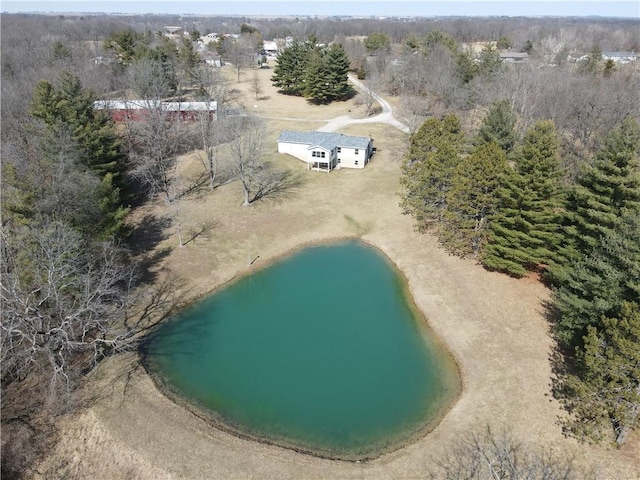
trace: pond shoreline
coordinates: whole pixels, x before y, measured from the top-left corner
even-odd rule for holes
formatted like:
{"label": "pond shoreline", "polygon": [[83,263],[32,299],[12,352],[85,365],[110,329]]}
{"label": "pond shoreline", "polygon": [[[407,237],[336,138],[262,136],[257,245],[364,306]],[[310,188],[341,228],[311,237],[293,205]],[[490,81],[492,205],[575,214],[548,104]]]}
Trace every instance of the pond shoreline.
{"label": "pond shoreline", "polygon": [[422,425],[410,430],[416,432],[402,435],[403,441],[392,438],[385,439],[382,445],[373,446],[368,450],[377,451],[373,454],[363,454],[335,452],[312,448],[282,439],[273,439],[266,435],[259,435],[231,422],[216,412],[183,395],[163,377],[161,373],[146,359],[146,352],[140,351],[142,363],[146,373],[160,392],[172,401],[212,427],[233,435],[241,439],[281,448],[322,459],[353,463],[366,463],[402,449],[423,438],[435,429],[455,404],[462,393],[463,381],[460,368],[452,353],[441,339],[433,332],[425,315],[416,305],[406,276],[382,249],[370,242],[355,236],[349,236],[306,243],[275,257],[270,257],[256,269],[251,269],[237,275],[187,304],[185,309],[231,286],[236,282],[279,263],[309,248],[339,245],[345,242],[356,242],[374,251],[392,270],[401,283],[405,301],[412,312],[413,317],[418,321],[417,327],[424,342],[439,352],[437,356],[439,364],[444,364],[455,372],[455,382],[447,385],[447,390],[455,393],[447,393],[437,407],[437,413]]}

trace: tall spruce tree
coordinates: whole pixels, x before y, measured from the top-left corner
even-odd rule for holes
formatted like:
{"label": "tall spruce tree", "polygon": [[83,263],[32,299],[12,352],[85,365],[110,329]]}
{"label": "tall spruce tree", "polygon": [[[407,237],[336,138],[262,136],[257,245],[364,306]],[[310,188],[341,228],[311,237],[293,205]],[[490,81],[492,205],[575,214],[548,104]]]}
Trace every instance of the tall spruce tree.
{"label": "tall spruce tree", "polygon": [[516,117],[507,99],[501,99],[493,102],[490,106],[487,114],[483,120],[474,143],[478,145],[489,142],[496,142],[506,153],[510,153],[515,143],[516,137],[514,128],[516,121]]}
{"label": "tall spruce tree", "polygon": [[483,248],[486,242],[488,228],[497,206],[497,199],[495,193],[500,185],[500,181],[509,167],[504,152],[497,143],[491,142],[476,147],[472,153],[462,159],[456,168],[451,183],[451,187],[447,194],[447,209],[444,215],[443,224],[439,231],[439,238],[444,247],[451,252],[464,256],[469,255],[477,256]]}
{"label": "tall spruce tree", "polygon": [[[30,112],[32,117],[42,120],[45,129],[38,134],[42,144],[42,153],[50,152],[49,162],[56,162],[55,156],[59,154],[51,151],[52,139],[59,139],[69,137],[69,143],[75,150],[72,156],[79,165],[88,169],[96,175],[100,183],[96,188],[98,196],[96,201],[102,214],[100,218],[95,218],[83,228],[97,229],[100,235],[107,236],[121,232],[128,209],[123,206],[123,176],[126,169],[125,157],[122,153],[120,140],[117,136],[113,122],[105,113],[94,109],[95,94],[83,87],[78,77],[67,71],[63,71],[56,85],[42,79],[36,86]],[[51,163],[51,169],[56,167]]]}
{"label": "tall spruce tree", "polygon": [[326,58],[326,53],[324,49],[316,48],[310,54],[307,62],[306,69],[304,91],[304,96],[308,98],[313,102],[318,104],[327,103],[332,100],[331,94],[327,80],[329,76],[330,68]]}
{"label": "tall spruce tree", "polygon": [[329,67],[328,76],[326,80],[330,95],[333,99],[340,100],[346,98],[352,93],[352,89],[348,81],[348,75],[350,63],[348,55],[342,44],[334,43],[328,47],[325,58],[326,63]]}
{"label": "tall spruce tree", "polygon": [[619,445],[625,443],[629,431],[640,424],[640,304],[632,302],[623,302],[618,315],[614,318],[603,318],[601,326],[597,328],[590,326],[584,340],[584,346],[577,351],[576,373],[563,378],[562,400],[573,415],[568,425],[570,431],[579,437],[598,441],[613,435]]}
{"label": "tall spruce tree", "polygon": [[463,134],[460,129],[460,123],[456,115],[449,115],[441,119],[431,118],[425,121],[422,125],[411,137],[409,149],[403,160],[401,168],[402,174],[400,180],[402,190],[400,194],[402,211],[413,216],[419,231],[424,231],[433,225],[442,221],[447,204],[447,197],[455,171],[456,167],[460,161],[460,156],[463,140]]}
{"label": "tall spruce tree", "polygon": [[307,67],[312,50],[312,45],[308,42],[302,42],[295,40],[290,46],[285,49],[278,55],[274,69],[274,74],[271,78],[273,85],[285,94],[300,96],[304,94]]}
{"label": "tall spruce tree", "polygon": [[541,265],[548,265],[561,240],[559,208],[563,197],[562,173],[558,153],[559,140],[554,123],[550,121],[541,121],[534,125],[526,134],[515,155],[515,168],[503,177],[503,186],[498,190],[499,206],[490,228],[489,241],[482,255],[482,262],[488,268],[505,272],[515,276],[524,276],[528,271]]}
{"label": "tall spruce tree", "polygon": [[619,315],[622,302],[640,302],[640,208],[622,210],[615,229],[608,230],[600,239],[589,255],[579,262],[571,266],[567,277],[554,294],[554,305],[558,312],[559,316],[555,329],[558,338],[563,345],[568,346],[580,345],[589,326],[601,328],[603,317],[613,318]]}
{"label": "tall spruce tree", "polygon": [[583,258],[590,255],[602,236],[618,227],[622,209],[636,209],[640,204],[640,127],[635,119],[628,117],[607,136],[602,147],[597,154],[593,165],[585,168],[577,177],[575,187],[570,190],[565,207],[563,247],[556,256],[554,264],[549,271],[549,278],[554,285],[562,285],[572,267]]}

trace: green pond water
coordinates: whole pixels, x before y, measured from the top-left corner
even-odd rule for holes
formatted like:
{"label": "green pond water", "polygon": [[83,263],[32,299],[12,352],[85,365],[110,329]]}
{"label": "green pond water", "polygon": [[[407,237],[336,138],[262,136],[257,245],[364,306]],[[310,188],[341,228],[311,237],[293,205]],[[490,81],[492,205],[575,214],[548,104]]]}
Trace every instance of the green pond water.
{"label": "green pond water", "polygon": [[415,311],[396,270],[381,254],[356,240],[337,244],[307,248],[276,264],[238,281],[187,309],[152,335],[145,348],[147,365],[166,392],[206,414],[215,422],[245,436],[319,455],[345,459],[371,458],[400,447],[422,435],[437,421],[457,395],[459,382],[455,365],[425,328],[425,322]]}

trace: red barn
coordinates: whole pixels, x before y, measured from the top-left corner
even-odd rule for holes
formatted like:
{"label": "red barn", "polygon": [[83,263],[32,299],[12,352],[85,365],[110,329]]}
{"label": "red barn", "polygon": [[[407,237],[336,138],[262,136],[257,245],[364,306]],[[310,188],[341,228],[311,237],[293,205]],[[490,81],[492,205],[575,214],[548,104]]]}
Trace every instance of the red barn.
{"label": "red barn", "polygon": [[168,119],[180,119],[186,121],[194,121],[198,119],[203,112],[208,112],[209,118],[216,118],[217,102],[161,102],[150,100],[103,100],[94,102],[94,108],[100,110],[108,110],[112,118],[116,122],[121,123],[127,121],[136,121],[144,119],[153,111],[157,110],[167,114]]}

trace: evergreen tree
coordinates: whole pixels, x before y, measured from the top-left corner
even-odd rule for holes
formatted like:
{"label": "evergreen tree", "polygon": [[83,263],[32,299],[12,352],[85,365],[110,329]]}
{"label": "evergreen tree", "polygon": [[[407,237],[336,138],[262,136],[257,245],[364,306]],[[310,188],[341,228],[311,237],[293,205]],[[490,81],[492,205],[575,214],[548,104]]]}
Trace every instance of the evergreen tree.
{"label": "evergreen tree", "polygon": [[439,239],[446,249],[453,253],[464,256],[469,255],[477,256],[486,243],[488,227],[497,206],[497,199],[495,193],[500,184],[500,180],[509,167],[507,163],[506,155],[495,142],[481,144],[469,155],[463,158],[456,168],[451,183],[451,187],[447,194],[447,209],[444,215],[443,224],[439,231]]}
{"label": "evergreen tree", "polygon": [[562,379],[562,399],[574,418],[568,424],[570,430],[579,437],[599,441],[614,434],[619,445],[625,442],[628,432],[640,424],[640,303],[623,302],[618,315],[614,318],[604,318],[599,328],[590,326],[584,339],[584,347],[578,350],[577,365],[578,374],[568,376]]}
{"label": "evergreen tree", "polygon": [[515,156],[515,168],[503,177],[503,186],[498,191],[499,204],[496,214],[490,227],[489,241],[482,256],[482,263],[490,269],[503,271],[516,276],[524,276],[528,270],[543,265],[548,265],[561,239],[559,209],[562,200],[563,190],[558,149],[559,142],[554,123],[550,121],[541,121],[534,125],[526,134]]}
{"label": "evergreen tree", "polygon": [[498,51],[490,44],[486,44],[483,48],[479,55],[478,72],[481,75],[487,78],[491,78],[502,69],[502,60]]}
{"label": "evergreen tree", "polygon": [[442,221],[447,204],[447,197],[456,168],[460,160],[460,154],[463,139],[458,118],[454,115],[449,115],[441,120],[434,118],[430,118],[412,135],[408,152],[406,153],[401,167],[402,173],[400,181],[402,187],[401,196],[401,206],[405,214],[410,214],[414,217],[418,230],[425,231],[431,226]]}
{"label": "evergreen tree", "polygon": [[310,54],[306,67],[306,73],[304,87],[304,96],[316,103],[328,103],[332,98],[328,81],[330,71],[330,67],[327,62],[325,50],[316,48]]}
{"label": "evergreen tree", "polygon": [[376,54],[384,52],[388,52],[390,48],[390,40],[388,35],[384,33],[371,33],[364,41],[364,45],[366,49],[369,54]]}
{"label": "evergreen tree", "polygon": [[[49,168],[55,168],[56,157],[60,151],[53,151],[51,147],[57,144],[57,140],[69,138],[67,145],[72,145],[75,151],[67,155],[76,159],[77,163],[87,168],[98,177],[100,198],[97,202],[103,214],[97,226],[101,234],[108,235],[118,232],[123,226],[123,220],[129,210],[122,206],[123,175],[126,168],[125,159],[121,150],[121,145],[116,133],[114,124],[106,114],[93,108],[95,97],[92,92],[83,88],[77,76],[65,71],[61,75],[56,86],[45,80],[40,81],[36,86],[30,112],[32,117],[42,120],[46,129],[38,133],[42,143],[42,152],[49,157]],[[95,218],[85,228],[96,228]]]}
{"label": "evergreen tree", "polygon": [[506,153],[510,153],[515,143],[515,129],[516,117],[507,99],[495,100],[491,105],[487,114],[484,118],[480,127],[475,143],[477,145],[490,142],[496,142]]}
{"label": "evergreen tree", "polygon": [[438,45],[443,45],[453,53],[458,50],[458,45],[456,41],[452,36],[447,33],[443,32],[439,30],[431,30],[426,36],[424,41],[424,45],[427,53],[431,51]]}
{"label": "evergreen tree", "polygon": [[325,57],[325,61],[328,67],[327,85],[329,89],[331,98],[338,100],[345,99],[352,93],[352,89],[348,81],[348,75],[350,63],[347,52],[342,45],[338,43],[334,43],[328,47]]}
{"label": "evergreen tree", "polygon": [[458,52],[455,56],[455,70],[456,74],[460,81],[464,84],[471,82],[477,73],[478,68],[476,64],[471,56],[468,52]]}
{"label": "evergreen tree", "polygon": [[555,328],[557,336],[564,346],[579,345],[589,326],[602,328],[601,320],[605,317],[612,318],[618,316],[623,301],[640,302],[640,207],[632,210],[622,209],[618,224],[615,229],[608,230],[599,240],[598,244],[587,257],[577,264],[571,266],[568,275],[556,292],[554,298],[554,305],[559,314],[559,318]]}
{"label": "evergreen tree", "polygon": [[293,44],[285,49],[278,55],[274,69],[274,74],[271,78],[274,86],[278,88],[282,93],[291,95],[302,96],[305,90],[305,81],[307,77],[307,68],[312,49],[309,42],[302,42],[295,40]]}
{"label": "evergreen tree", "polygon": [[590,255],[602,236],[618,227],[622,209],[637,209],[640,205],[640,127],[635,119],[628,117],[607,136],[602,147],[596,155],[594,164],[585,168],[578,176],[576,186],[571,189],[566,204],[566,212],[564,216],[564,236],[563,247],[556,256],[554,264],[549,271],[549,279],[558,286],[567,278],[567,272],[584,257]]}
{"label": "evergreen tree", "polygon": [[602,51],[599,45],[595,44],[592,48],[585,62],[582,67],[584,71],[588,73],[595,74],[599,71],[602,60]]}
{"label": "evergreen tree", "polygon": [[107,51],[112,51],[117,58],[118,62],[124,65],[129,65],[136,57],[141,47],[145,42],[144,36],[141,34],[128,29],[110,34],[104,41],[104,49]]}

